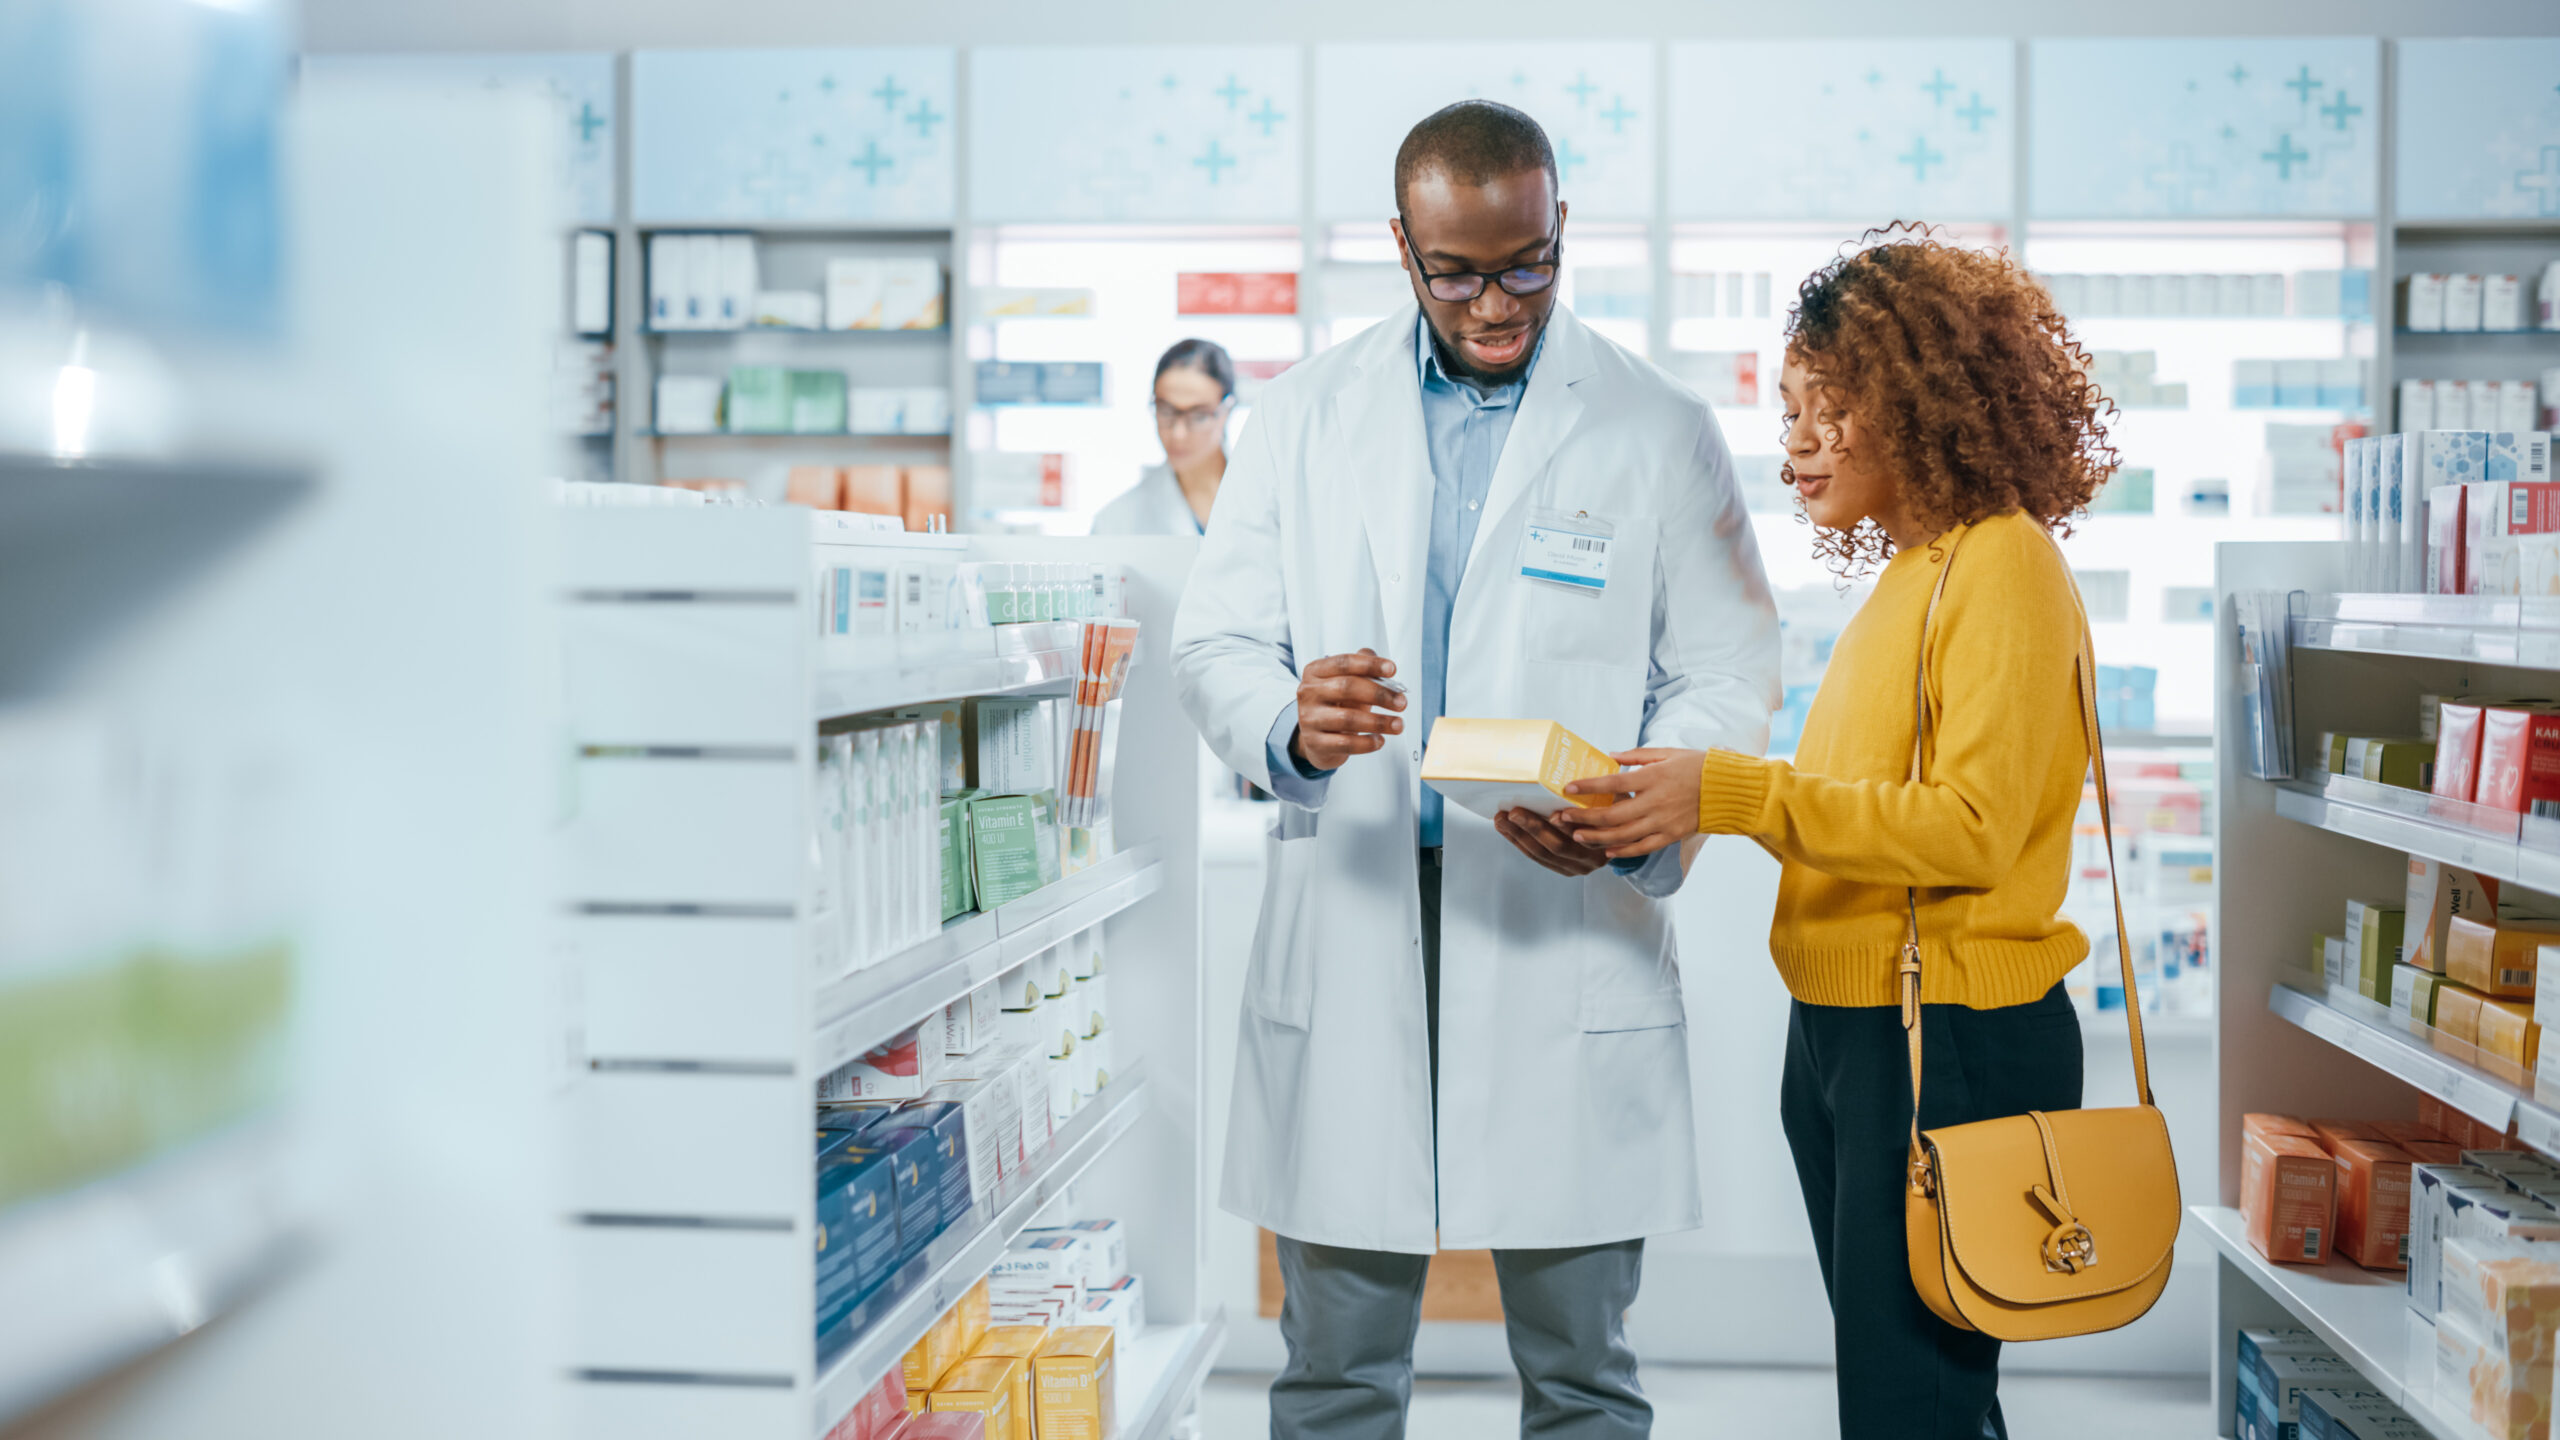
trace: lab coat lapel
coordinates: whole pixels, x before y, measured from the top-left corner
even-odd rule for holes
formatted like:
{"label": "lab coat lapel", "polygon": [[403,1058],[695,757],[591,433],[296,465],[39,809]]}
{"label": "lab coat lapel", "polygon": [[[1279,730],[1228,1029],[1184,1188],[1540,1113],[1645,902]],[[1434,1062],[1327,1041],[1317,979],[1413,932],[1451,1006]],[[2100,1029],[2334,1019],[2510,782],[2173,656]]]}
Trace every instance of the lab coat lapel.
{"label": "lab coat lapel", "polygon": [[1381,649],[1403,669],[1419,663],[1428,524],[1432,489],[1413,343],[1418,314],[1409,308],[1373,328],[1374,339],[1352,379],[1338,395],[1350,483],[1356,492],[1378,586],[1386,629]]}
{"label": "lab coat lapel", "polygon": [[1505,518],[1545,470],[1561,444],[1578,422],[1584,405],[1572,388],[1593,370],[1589,336],[1569,310],[1559,305],[1551,317],[1542,352],[1532,373],[1491,480],[1484,511],[1469,556],[1460,598],[1476,586],[1489,549],[1500,536],[1516,535],[1518,529]]}

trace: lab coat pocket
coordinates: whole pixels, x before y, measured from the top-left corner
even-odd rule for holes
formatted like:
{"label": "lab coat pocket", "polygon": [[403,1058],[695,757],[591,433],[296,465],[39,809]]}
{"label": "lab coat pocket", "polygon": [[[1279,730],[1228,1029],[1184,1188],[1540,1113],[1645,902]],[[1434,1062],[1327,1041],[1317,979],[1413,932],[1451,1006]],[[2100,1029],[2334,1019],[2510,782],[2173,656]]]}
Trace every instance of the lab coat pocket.
{"label": "lab coat pocket", "polygon": [[[1310,882],[1316,862],[1315,814],[1284,806],[1284,816],[1266,847],[1266,881],[1256,941],[1245,991],[1245,1005],[1254,1013],[1275,1024],[1302,1030],[1310,1025],[1317,925],[1310,913]],[[1283,838],[1290,814],[1305,813],[1305,838]]]}
{"label": "lab coat pocket", "polygon": [[1649,957],[1629,950],[1626,936],[1585,936],[1582,946],[1580,1029],[1587,1034],[1657,1029],[1684,1024],[1685,1013],[1676,964],[1667,953]]}
{"label": "lab coat pocket", "polygon": [[1655,541],[1649,525],[1621,524],[1612,539],[1606,587],[1589,589],[1515,573],[1509,579],[1519,590],[1525,655],[1533,661],[1642,665],[1650,658],[1655,580]]}

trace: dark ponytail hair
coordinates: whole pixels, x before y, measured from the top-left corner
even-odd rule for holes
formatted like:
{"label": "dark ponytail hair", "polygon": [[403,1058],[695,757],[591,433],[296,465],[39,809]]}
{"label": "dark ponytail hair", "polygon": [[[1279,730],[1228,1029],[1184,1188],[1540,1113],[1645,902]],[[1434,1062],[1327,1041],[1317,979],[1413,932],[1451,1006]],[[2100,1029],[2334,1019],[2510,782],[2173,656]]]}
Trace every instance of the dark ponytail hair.
{"label": "dark ponytail hair", "polygon": [[1202,373],[1220,385],[1222,399],[1232,398],[1235,392],[1235,372],[1233,362],[1227,351],[1215,342],[1198,338],[1186,338],[1176,343],[1164,352],[1155,369],[1154,378],[1159,380],[1168,370],[1189,369]]}

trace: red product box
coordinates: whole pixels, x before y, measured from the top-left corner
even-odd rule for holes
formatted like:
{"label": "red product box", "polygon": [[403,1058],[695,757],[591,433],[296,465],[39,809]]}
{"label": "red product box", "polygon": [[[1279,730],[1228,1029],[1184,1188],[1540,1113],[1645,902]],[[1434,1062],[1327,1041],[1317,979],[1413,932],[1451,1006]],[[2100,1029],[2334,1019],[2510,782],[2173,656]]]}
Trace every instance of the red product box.
{"label": "red product box", "polygon": [[2560,714],[2543,708],[2500,707],[2483,710],[2475,803],[2502,810],[2560,816]]}
{"label": "red product box", "polygon": [[2436,796],[2468,802],[2474,800],[2480,761],[2483,706],[2446,702],[2439,706],[2432,793]]}
{"label": "red product box", "polygon": [[1177,276],[1177,312],[1184,315],[1237,314],[1260,315],[1292,315],[1297,313],[1297,274],[1291,272],[1220,273],[1188,272]]}

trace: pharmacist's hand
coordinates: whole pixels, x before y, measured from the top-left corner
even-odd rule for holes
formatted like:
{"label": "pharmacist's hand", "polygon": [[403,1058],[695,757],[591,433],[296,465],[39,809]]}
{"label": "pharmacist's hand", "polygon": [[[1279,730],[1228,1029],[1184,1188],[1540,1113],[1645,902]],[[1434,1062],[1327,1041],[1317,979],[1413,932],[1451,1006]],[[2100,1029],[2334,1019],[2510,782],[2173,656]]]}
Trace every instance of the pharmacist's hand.
{"label": "pharmacist's hand", "polygon": [[1498,812],[1494,818],[1497,830],[1528,858],[1546,868],[1567,877],[1585,877],[1603,866],[1607,858],[1600,850],[1584,845],[1548,818],[1522,807]]}
{"label": "pharmacist's hand", "polygon": [[1333,771],[1353,756],[1376,751],[1404,728],[1400,717],[1383,711],[1403,711],[1408,701],[1402,693],[1378,682],[1396,674],[1396,665],[1365,648],[1355,654],[1329,656],[1308,663],[1300,673],[1297,730],[1291,741],[1292,753],[1314,768]]}
{"label": "pharmacist's hand", "polygon": [[1610,860],[1648,855],[1689,838],[1698,832],[1704,751],[1647,748],[1625,751],[1611,757],[1625,767],[1614,774],[1576,780],[1566,785],[1566,794],[1618,796],[1602,807],[1565,809],[1556,817],[1581,843],[1601,850]]}

